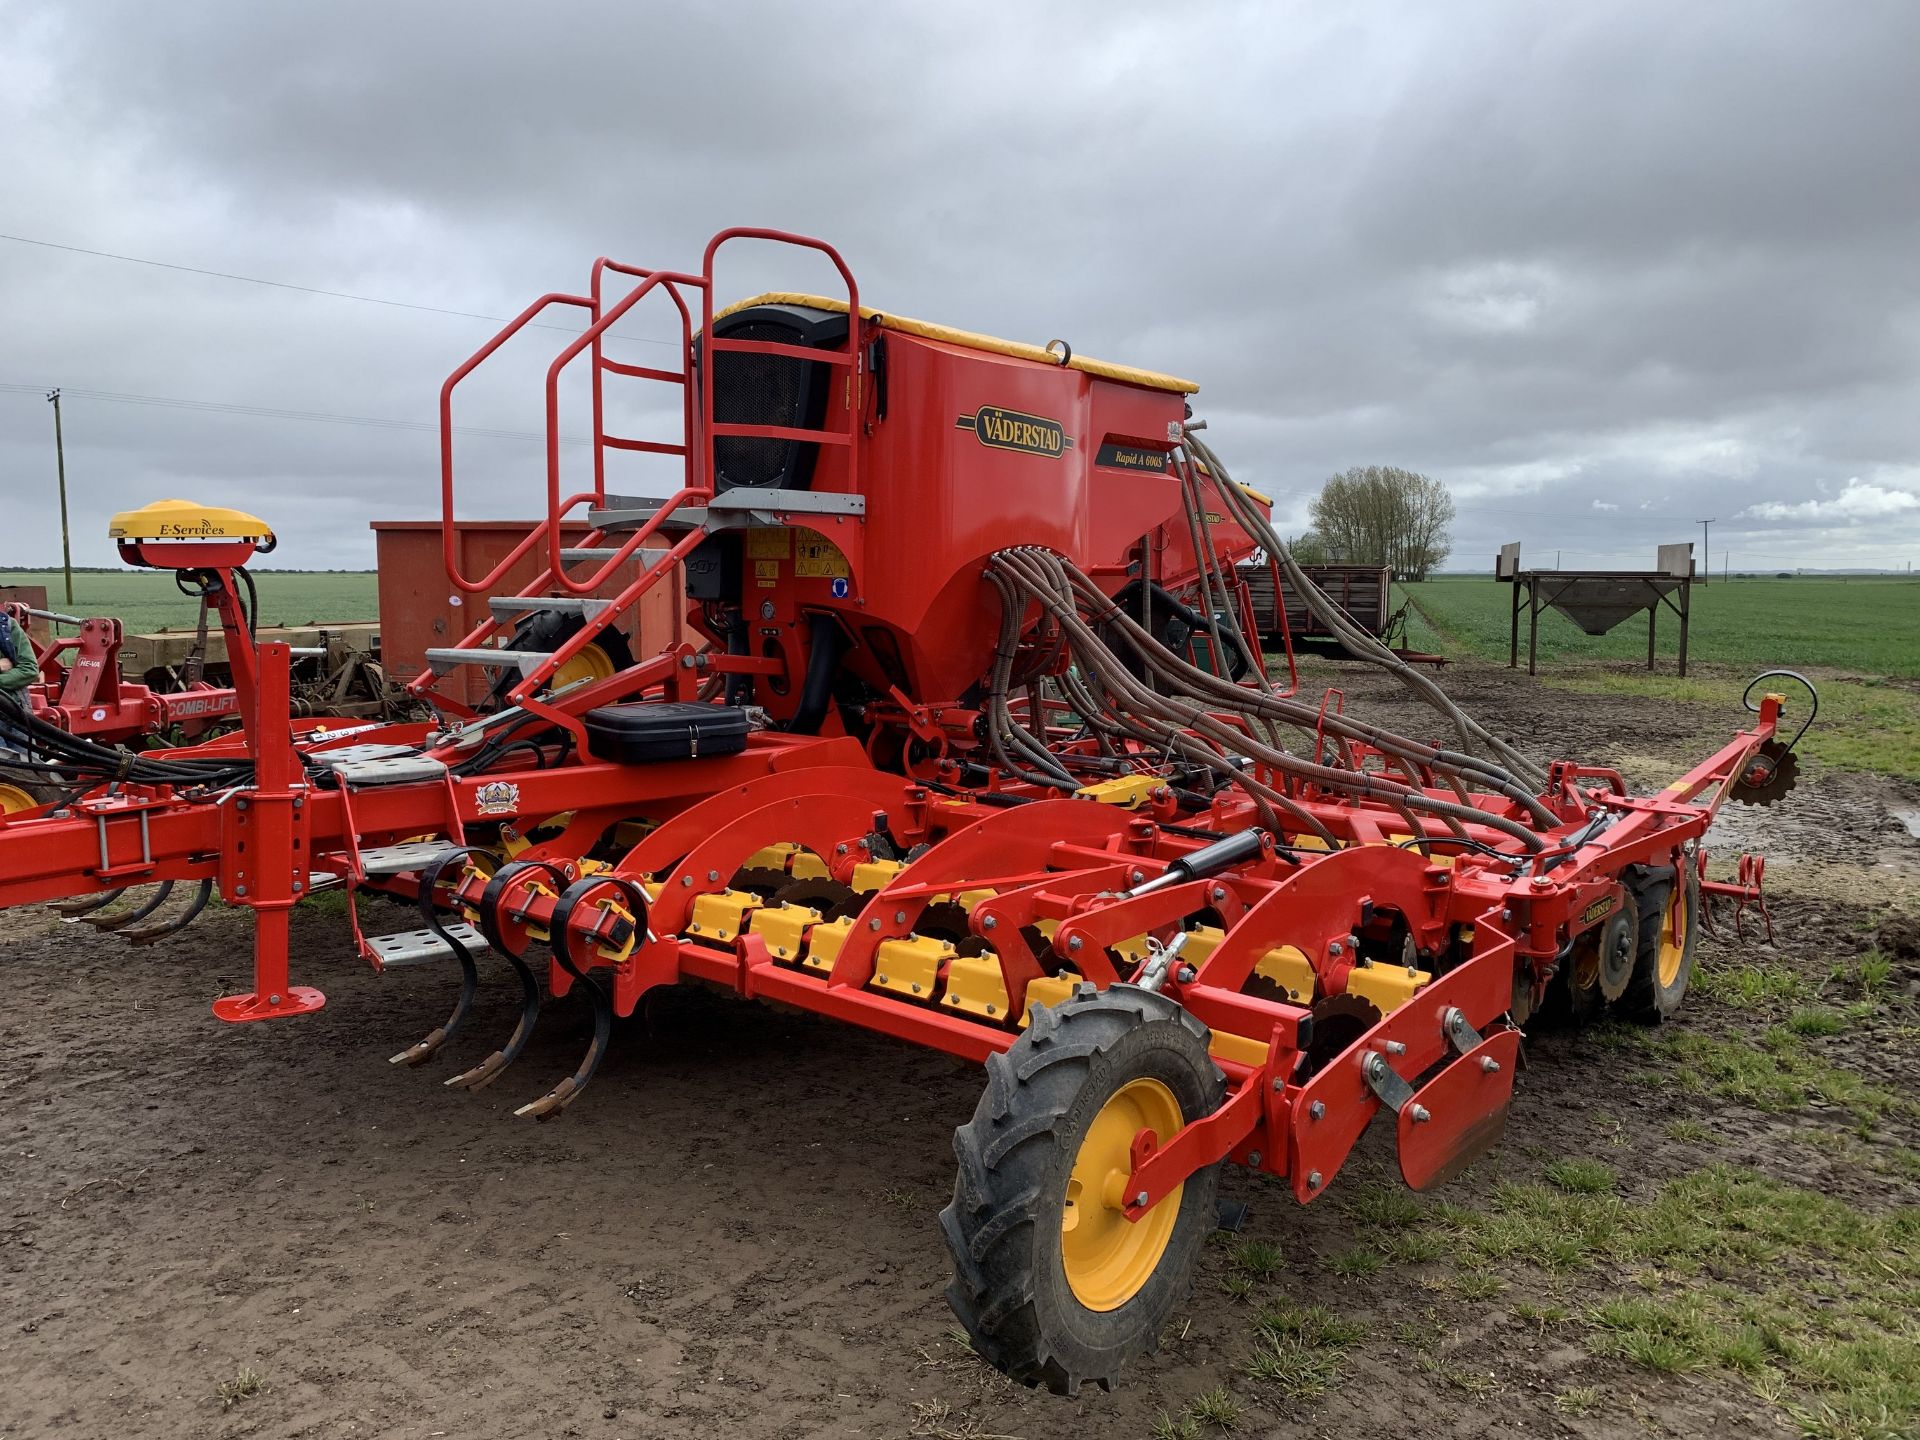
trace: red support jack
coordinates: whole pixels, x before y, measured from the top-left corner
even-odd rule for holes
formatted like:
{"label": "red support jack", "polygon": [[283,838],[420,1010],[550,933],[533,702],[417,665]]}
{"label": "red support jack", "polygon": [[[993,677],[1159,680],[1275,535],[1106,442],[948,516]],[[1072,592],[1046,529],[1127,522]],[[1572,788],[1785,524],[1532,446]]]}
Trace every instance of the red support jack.
{"label": "red support jack", "polygon": [[252,722],[249,726],[255,769],[254,786],[233,795],[225,805],[220,887],[223,897],[255,911],[254,990],[220,998],[211,1007],[217,1018],[236,1023],[304,1014],[322,1008],[326,996],[316,988],[289,985],[288,959],[290,910],[305,893],[308,880],[308,817],[304,783],[295,786],[290,711],[290,648],[282,643],[259,646]]}

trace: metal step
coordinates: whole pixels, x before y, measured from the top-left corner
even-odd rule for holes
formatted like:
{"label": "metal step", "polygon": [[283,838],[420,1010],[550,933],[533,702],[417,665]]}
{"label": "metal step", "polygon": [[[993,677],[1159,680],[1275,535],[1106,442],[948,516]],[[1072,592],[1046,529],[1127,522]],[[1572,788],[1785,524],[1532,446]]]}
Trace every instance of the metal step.
{"label": "metal step", "polygon": [[331,767],[342,784],[356,788],[413,783],[421,781],[442,779],[448,770],[445,764],[428,756],[416,754],[336,763]]}
{"label": "metal step", "polygon": [[492,615],[498,619],[545,610],[565,614],[581,616],[584,620],[591,621],[610,607],[609,601],[587,597],[513,596],[490,597],[487,602]]}
{"label": "metal step", "polygon": [[488,647],[466,648],[428,648],[425,654],[429,666],[435,675],[445,675],[458,666],[473,665],[491,668],[517,668],[522,676],[529,676],[550,656],[550,652],[513,650]]}
{"label": "metal step", "polygon": [[359,856],[362,869],[367,876],[390,876],[421,870],[454,847],[450,841],[438,838],[360,849]]}
{"label": "metal step", "polygon": [[[564,565],[570,565],[591,562],[604,563],[614,552],[617,547],[563,547],[560,553]],[[664,551],[644,546],[629,557],[629,561],[639,564],[644,569],[657,563]]]}
{"label": "metal step", "polygon": [[[364,937],[367,947],[383,969],[453,959],[454,955],[450,947],[431,930],[423,928],[386,935]],[[464,922],[445,922],[444,928],[475,954],[484,952],[487,944],[478,931]]]}
{"label": "metal step", "polygon": [[[666,503],[665,498],[608,496],[605,506],[589,509],[587,523],[594,529],[614,531],[635,529],[652,521]],[[677,507],[660,523],[660,532],[697,530],[705,528],[707,513],[705,507],[681,505]]]}

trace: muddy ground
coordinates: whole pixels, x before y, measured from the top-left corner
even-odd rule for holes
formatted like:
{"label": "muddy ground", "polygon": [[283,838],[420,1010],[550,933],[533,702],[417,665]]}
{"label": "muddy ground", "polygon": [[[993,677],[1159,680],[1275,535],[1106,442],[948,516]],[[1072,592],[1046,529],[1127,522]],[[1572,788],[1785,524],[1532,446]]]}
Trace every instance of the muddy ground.
{"label": "muddy ground", "polygon": [[[1224,1386],[1247,1433],[1399,1437],[1789,1433],[1780,1411],[1725,1374],[1662,1375],[1591,1355],[1576,1326],[1549,1328],[1514,1311],[1544,1286],[1574,1311],[1626,1282],[1587,1271],[1546,1281],[1520,1262],[1475,1285],[1448,1256],[1359,1276],[1335,1266],[1356,1232],[1342,1199],[1393,1168],[1379,1127],[1324,1202],[1301,1210],[1281,1183],[1234,1171],[1223,1191],[1252,1206],[1241,1237],[1273,1241],[1285,1258],[1246,1304],[1228,1295],[1235,1244],[1211,1246],[1193,1298],[1156,1355],[1115,1391],[1064,1400],[1016,1389],[972,1360],[942,1300],[948,1266],[934,1216],[951,1189],[950,1134],[975,1106],[977,1071],[853,1029],[701,993],[675,993],[621,1031],[595,1088],[560,1121],[542,1127],[510,1113],[572,1067],[585,1032],[572,1004],[555,1005],[525,1059],[495,1088],[473,1095],[443,1090],[444,1063],[409,1072],[385,1060],[443,1017],[451,979],[415,969],[378,977],[352,962],[343,915],[309,910],[296,916],[296,977],[327,990],[324,1012],[289,1022],[228,1028],[206,1006],[246,976],[246,923],[222,914],[147,952],[34,910],[3,917],[8,1001],[0,1033],[0,1436],[903,1436],[1144,1436],[1202,1392]],[[1714,1159],[1841,1192],[1867,1210],[1920,1199],[1920,1188],[1805,1142],[1813,1130],[1848,1131],[1844,1114],[1772,1115],[1644,1078],[1670,1062],[1565,1033],[1533,1039],[1504,1149],[1444,1195],[1474,1207],[1500,1177],[1533,1177],[1555,1156],[1598,1156],[1632,1195]],[[1867,947],[1888,906],[1920,908],[1920,847],[1896,816],[1920,800],[1911,786],[1825,772],[1773,810],[1746,813],[1732,843],[1772,850],[1778,949],[1706,941],[1703,966],[1765,960],[1816,977]],[[1738,717],[1662,702],[1567,694],[1477,665],[1449,672],[1452,691],[1535,753],[1576,754],[1661,780],[1726,738]],[[1293,1401],[1246,1373],[1254,1305],[1277,1298],[1319,1303],[1366,1326],[1323,1397]],[[1907,985],[1920,979],[1910,959],[1895,966],[1880,1015],[1824,1042],[1827,1055],[1916,1100]],[[458,1057],[468,1064],[512,1026],[509,993],[495,974]],[[1767,1019],[1702,1000],[1678,1024],[1736,1036]],[[1412,721],[1377,682],[1342,671],[1349,706]],[[1697,1120],[1711,1141],[1672,1139],[1676,1119]],[[374,912],[375,928],[405,928],[399,912]],[[1593,1388],[1577,1415],[1555,1398]],[[1910,1118],[1883,1133],[1914,1146]]]}

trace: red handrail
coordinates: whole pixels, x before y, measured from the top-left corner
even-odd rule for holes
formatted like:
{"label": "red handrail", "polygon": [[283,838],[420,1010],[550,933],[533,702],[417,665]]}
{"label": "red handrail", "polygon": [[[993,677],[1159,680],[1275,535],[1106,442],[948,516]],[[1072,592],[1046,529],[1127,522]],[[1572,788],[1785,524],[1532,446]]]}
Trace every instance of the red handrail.
{"label": "red handrail", "polygon": [[[507,340],[552,304],[566,304],[596,311],[595,299],[552,291],[533,302],[447,378],[440,391],[440,421],[443,561],[449,580],[461,593],[478,594],[492,587],[515,564],[527,554],[539,537],[540,529],[536,528],[481,580],[469,581],[460,570],[455,522],[451,401],[454,388]],[[554,496],[549,506],[549,520],[557,526],[558,517],[585,496],[576,496],[562,509]],[[550,419],[550,442],[553,437]]]}
{"label": "red handrail", "polygon": [[[844,435],[830,431],[794,431],[790,427],[718,426],[713,421],[713,364],[701,365],[701,418],[700,457],[689,478],[710,492],[714,484],[712,435],[727,435],[819,441],[846,445],[849,489],[857,490],[857,446],[852,444],[862,378],[858,287],[849,267],[833,246],[814,238],[772,229],[738,227],[720,231],[708,243],[703,258],[704,289],[701,333],[712,345],[713,305],[712,285],[715,255],[726,242],[736,239],[755,239],[812,249],[826,256],[835,267],[847,289],[849,324],[844,351],[800,350],[799,358],[848,367],[851,380],[848,427]],[[798,348],[764,342],[736,342],[731,348],[777,354]]]}
{"label": "red handrail", "polygon": [[[584,580],[577,580],[566,573],[557,519],[560,512],[559,379],[566,366],[588,347],[595,347],[606,330],[658,286],[687,285],[706,289],[705,278],[664,271],[649,272],[620,302],[597,316],[590,327],[561,351],[548,368],[546,380],[546,416],[547,486],[549,521],[547,540],[551,584],[574,595],[587,595],[598,589],[664,518],[691,490],[685,487],[605,563]],[[604,501],[603,436],[596,417],[595,452],[597,499]],[[685,322],[691,317],[676,294]],[[599,365],[597,360],[595,392],[597,402]],[[691,334],[684,336],[690,349]]]}

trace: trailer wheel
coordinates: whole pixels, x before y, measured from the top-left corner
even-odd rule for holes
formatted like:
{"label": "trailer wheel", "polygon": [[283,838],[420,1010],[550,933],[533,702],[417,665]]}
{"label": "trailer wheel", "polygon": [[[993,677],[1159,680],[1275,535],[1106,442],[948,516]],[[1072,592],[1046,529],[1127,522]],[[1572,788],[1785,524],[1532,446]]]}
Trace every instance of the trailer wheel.
{"label": "trailer wheel", "polygon": [[0,763],[0,815],[17,813],[58,801],[66,792],[66,788],[47,783],[43,772],[13,768]]}
{"label": "trailer wheel", "polygon": [[1672,866],[1642,866],[1631,869],[1624,878],[1639,907],[1638,942],[1633,976],[1617,1007],[1625,1017],[1656,1024],[1677,1012],[1689,984],[1694,956],[1700,898],[1697,878],[1689,867],[1683,881]]}
{"label": "trailer wheel", "polygon": [[[551,692],[583,680],[604,679],[635,663],[626,636],[609,627],[551,676],[545,688]],[[582,617],[550,610],[527,612],[517,623],[505,648],[549,652],[556,650],[585,626]],[[497,678],[482,708],[493,711],[504,707],[511,690],[519,683],[520,675],[506,670]]]}
{"label": "trailer wheel", "polygon": [[1107,1388],[1131,1359],[1157,1349],[1161,1330],[1191,1290],[1197,1253],[1217,1221],[1218,1165],[1197,1172],[1136,1222],[1117,1209],[1135,1137],[1146,1128],[1164,1142],[1184,1124],[1213,1112],[1224,1098],[1226,1080],[1208,1056],[1206,1028],[1179,1005],[1155,993],[1120,985],[1101,991],[1084,984],[1054,1008],[1035,1007],[1029,1027],[1008,1051],[987,1061],[988,1084],[971,1121],[954,1134],[959,1166],[952,1203],[940,1215],[956,1273],[946,1295],[978,1354],[1017,1382],[1071,1396],[1088,1380]]}

